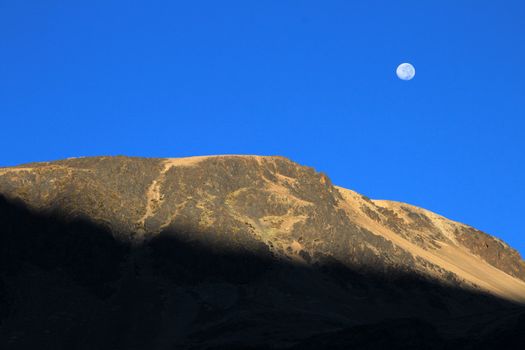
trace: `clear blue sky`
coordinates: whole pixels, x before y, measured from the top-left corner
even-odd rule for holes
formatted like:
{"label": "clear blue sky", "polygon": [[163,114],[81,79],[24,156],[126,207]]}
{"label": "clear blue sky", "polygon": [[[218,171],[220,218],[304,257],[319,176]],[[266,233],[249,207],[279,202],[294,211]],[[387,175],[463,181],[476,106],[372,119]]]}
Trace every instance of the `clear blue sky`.
{"label": "clear blue sky", "polygon": [[[418,1],[128,1],[28,1],[0,0],[0,166],[89,155],[125,155],[159,157],[234,153],[239,154],[283,155],[328,174],[333,182],[375,198],[399,200],[421,206],[499,236],[525,253],[525,136],[525,1]],[[407,82],[395,78],[395,66],[406,61],[413,63],[417,72],[415,79]]]}

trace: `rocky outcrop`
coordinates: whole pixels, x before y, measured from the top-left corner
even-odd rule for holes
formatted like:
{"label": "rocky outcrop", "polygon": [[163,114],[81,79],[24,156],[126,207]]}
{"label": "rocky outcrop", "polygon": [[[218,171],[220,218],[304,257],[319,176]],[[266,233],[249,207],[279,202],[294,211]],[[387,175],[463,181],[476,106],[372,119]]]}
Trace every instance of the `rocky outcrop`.
{"label": "rocky outcrop", "polygon": [[454,232],[456,236],[457,241],[464,246],[471,252],[479,256],[487,262],[505,272],[520,279],[525,281],[525,263],[518,252],[507,244],[500,240],[474,228],[462,225]]}

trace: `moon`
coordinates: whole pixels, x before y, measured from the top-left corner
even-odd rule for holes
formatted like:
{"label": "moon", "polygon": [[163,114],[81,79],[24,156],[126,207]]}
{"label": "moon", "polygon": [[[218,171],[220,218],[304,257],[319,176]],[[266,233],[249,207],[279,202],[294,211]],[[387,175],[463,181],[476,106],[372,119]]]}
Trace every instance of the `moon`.
{"label": "moon", "polygon": [[396,68],[396,73],[399,79],[408,81],[409,80],[413,79],[415,75],[415,69],[413,65],[409,63],[402,63]]}

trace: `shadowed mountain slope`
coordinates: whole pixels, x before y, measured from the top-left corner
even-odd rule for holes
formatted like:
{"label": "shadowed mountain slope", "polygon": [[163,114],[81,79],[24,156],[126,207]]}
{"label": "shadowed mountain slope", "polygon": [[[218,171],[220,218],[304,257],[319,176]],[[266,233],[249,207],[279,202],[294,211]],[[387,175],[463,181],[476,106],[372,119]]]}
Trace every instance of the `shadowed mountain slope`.
{"label": "shadowed mountain slope", "polygon": [[[355,192],[333,186],[327,176],[281,157],[237,156],[218,156],[175,159],[153,159],[118,157],[81,158],[0,169],[0,342],[13,349],[45,345],[51,348],[96,349],[248,348],[324,347],[329,340],[331,346],[362,346],[385,327],[392,329],[390,344],[406,344],[406,336],[421,345],[433,340],[436,346],[475,344],[468,337],[475,331],[492,340],[521,325],[521,304],[525,299],[525,263],[517,252],[499,240],[477,230],[408,204],[371,200]],[[422,325],[418,336],[406,331],[416,322]],[[370,342],[370,348],[381,348],[385,343]]]}

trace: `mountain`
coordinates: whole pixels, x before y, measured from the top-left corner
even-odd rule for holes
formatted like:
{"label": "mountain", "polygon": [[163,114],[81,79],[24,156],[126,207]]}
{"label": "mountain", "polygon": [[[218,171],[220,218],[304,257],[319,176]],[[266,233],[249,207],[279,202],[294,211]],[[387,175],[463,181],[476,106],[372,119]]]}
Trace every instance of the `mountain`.
{"label": "mountain", "polygon": [[242,156],[214,156],[173,159],[155,159],[120,157],[77,158],[0,169],[0,344],[7,349],[39,348],[66,349],[214,349],[385,348],[490,348],[525,341],[525,263],[517,252],[502,241],[476,229],[408,204],[367,198],[359,193],[333,185],[326,175],[282,157]]}

